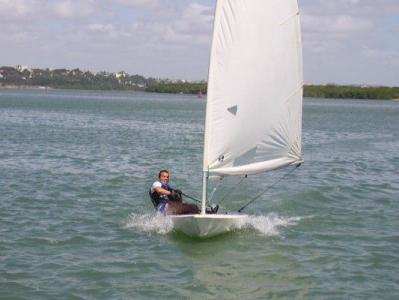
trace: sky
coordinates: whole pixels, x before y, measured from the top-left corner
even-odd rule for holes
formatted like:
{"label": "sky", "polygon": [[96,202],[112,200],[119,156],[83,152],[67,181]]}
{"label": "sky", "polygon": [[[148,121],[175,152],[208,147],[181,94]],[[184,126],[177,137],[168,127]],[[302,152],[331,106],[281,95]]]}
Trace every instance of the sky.
{"label": "sky", "polygon": [[[195,80],[206,80],[208,69],[215,0],[0,0],[0,66],[25,65],[38,68],[78,68],[95,72],[104,70],[110,72],[124,71],[130,74],[139,74],[148,77]],[[299,0],[302,28],[305,83],[323,84],[327,83],[399,86],[399,0]]]}

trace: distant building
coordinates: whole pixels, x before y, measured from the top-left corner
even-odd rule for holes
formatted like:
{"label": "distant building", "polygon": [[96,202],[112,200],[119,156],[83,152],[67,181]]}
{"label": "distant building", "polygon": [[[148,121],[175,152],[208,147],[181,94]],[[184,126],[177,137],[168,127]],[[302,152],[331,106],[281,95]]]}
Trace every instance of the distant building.
{"label": "distant building", "polygon": [[114,74],[117,79],[123,78],[128,76],[128,74],[123,71],[119,72],[118,72]]}
{"label": "distant building", "polygon": [[83,74],[84,73],[80,70],[78,69],[74,69],[71,71],[69,71],[69,75],[70,74],[73,76],[79,76]]}
{"label": "distant building", "polygon": [[16,68],[19,72],[22,72],[26,70],[30,72],[32,72],[32,69],[29,67],[25,65],[17,65]]}

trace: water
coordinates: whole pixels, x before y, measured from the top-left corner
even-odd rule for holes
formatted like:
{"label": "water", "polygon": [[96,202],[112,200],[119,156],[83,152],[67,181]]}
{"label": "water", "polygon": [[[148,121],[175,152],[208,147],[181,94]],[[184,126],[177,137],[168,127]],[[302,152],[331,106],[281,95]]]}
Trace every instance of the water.
{"label": "water", "polygon": [[[200,195],[204,109],[203,100],[190,96],[118,92],[50,91],[0,91],[0,299],[304,299],[399,299],[399,182],[398,178],[399,162],[399,102],[306,99],[304,109],[304,135],[305,163],[246,209],[252,216],[241,231],[203,241],[189,238],[173,231],[169,220],[154,214],[146,191],[161,167],[170,169],[172,183],[193,196]],[[239,182],[235,178],[227,180],[215,194],[215,199],[227,198],[221,204],[228,209],[237,209],[252,195],[285,175],[286,170],[247,179],[231,194],[225,194]]]}

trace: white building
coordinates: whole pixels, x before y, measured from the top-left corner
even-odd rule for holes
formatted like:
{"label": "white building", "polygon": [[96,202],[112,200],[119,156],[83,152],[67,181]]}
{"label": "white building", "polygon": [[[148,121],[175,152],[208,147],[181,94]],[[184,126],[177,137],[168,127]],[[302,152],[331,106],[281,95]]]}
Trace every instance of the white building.
{"label": "white building", "polygon": [[127,76],[127,73],[126,73],[122,71],[123,72],[118,72],[114,74],[117,79],[123,78]]}
{"label": "white building", "polygon": [[32,70],[29,66],[23,65],[17,65],[16,68],[19,72],[24,72],[22,71],[26,70],[30,72],[32,72]]}

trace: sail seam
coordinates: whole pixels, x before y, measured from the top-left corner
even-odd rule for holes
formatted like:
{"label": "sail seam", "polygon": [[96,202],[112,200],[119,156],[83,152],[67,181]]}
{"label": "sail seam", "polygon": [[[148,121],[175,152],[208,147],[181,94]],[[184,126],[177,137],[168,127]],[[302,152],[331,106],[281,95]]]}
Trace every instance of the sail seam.
{"label": "sail seam", "polygon": [[284,20],[282,22],[281,21],[279,25],[283,25],[287,22],[291,20],[293,18],[299,15],[299,11],[296,12],[296,13],[288,17]]}
{"label": "sail seam", "polygon": [[297,94],[302,91],[303,87],[303,85],[301,85],[301,86],[286,98],[285,102],[287,102],[291,99]]}

